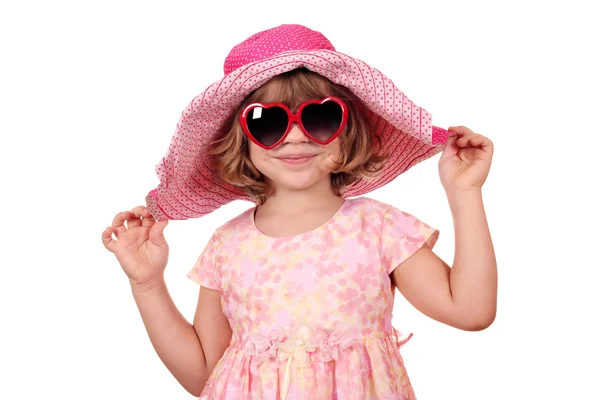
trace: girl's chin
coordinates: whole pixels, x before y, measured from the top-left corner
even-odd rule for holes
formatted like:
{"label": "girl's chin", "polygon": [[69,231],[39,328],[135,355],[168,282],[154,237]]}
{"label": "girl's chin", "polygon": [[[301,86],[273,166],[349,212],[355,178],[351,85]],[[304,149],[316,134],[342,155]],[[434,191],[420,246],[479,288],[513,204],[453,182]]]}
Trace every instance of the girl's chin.
{"label": "girl's chin", "polygon": [[302,174],[293,174],[292,176],[288,176],[284,179],[279,179],[275,176],[272,178],[270,178],[271,184],[275,186],[276,188],[279,187],[289,190],[301,190],[306,189],[320,182],[320,181],[329,177],[329,173],[325,176],[320,177],[312,175],[308,176],[302,176]]}

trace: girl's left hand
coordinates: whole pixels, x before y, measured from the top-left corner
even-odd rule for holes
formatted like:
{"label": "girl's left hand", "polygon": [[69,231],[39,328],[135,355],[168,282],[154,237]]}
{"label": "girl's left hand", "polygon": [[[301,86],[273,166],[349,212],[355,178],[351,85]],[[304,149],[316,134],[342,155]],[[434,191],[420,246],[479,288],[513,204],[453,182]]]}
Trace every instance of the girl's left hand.
{"label": "girl's left hand", "polygon": [[481,189],[488,175],[491,164],[493,152],[493,143],[487,138],[470,130],[462,125],[457,127],[451,127],[447,130],[456,135],[448,138],[444,146],[442,154],[438,165],[441,182],[446,192],[463,192]]}

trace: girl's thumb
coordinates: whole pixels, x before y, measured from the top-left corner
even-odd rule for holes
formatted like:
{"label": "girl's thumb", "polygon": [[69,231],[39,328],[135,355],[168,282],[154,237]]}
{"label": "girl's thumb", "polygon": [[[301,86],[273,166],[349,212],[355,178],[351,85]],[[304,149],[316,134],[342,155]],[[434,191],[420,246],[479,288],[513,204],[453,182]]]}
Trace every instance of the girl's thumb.
{"label": "girl's thumb", "polygon": [[457,151],[456,141],[456,137],[457,136],[453,135],[448,137],[446,142],[444,145],[443,150],[441,156],[441,158],[443,158],[455,155]]}
{"label": "girl's thumb", "polygon": [[152,227],[149,233],[149,239],[154,243],[158,245],[161,244],[165,244],[166,242],[164,235],[164,230],[165,228],[168,224],[168,220],[162,220],[157,222],[156,222]]}

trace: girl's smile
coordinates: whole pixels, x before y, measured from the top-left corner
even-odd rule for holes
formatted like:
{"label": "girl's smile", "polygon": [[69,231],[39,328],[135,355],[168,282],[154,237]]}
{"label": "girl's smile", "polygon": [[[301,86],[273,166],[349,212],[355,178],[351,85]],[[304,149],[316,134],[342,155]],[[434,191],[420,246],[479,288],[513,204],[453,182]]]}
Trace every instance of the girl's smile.
{"label": "girl's smile", "polygon": [[[249,155],[253,164],[268,180],[274,189],[278,187],[294,190],[306,189],[315,185],[324,179],[328,179],[331,172],[327,161],[331,154],[336,160],[340,151],[340,146],[338,137],[326,145],[316,144],[305,135],[298,125],[294,125],[282,143],[274,149],[267,150],[250,141]],[[328,193],[332,190],[328,187],[324,189]]]}
{"label": "girl's smile", "polygon": [[297,165],[305,164],[312,160],[316,157],[316,154],[290,154],[286,155],[283,155],[275,158],[286,164]]}

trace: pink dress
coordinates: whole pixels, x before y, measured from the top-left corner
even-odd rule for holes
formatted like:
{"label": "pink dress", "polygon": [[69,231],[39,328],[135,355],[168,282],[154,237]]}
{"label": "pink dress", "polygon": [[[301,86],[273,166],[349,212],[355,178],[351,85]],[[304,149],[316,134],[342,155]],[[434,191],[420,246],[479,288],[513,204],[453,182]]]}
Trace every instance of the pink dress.
{"label": "pink dress", "polygon": [[191,280],[205,287],[220,291],[222,309],[229,321],[233,333],[231,342],[209,377],[200,399],[394,399],[416,399],[399,350],[411,335],[403,335],[391,325],[394,291],[389,274],[426,242],[433,247],[439,235],[438,231],[411,215],[372,199],[362,197],[346,200],[331,219],[313,231],[290,237],[269,237],[260,232],[254,224],[254,207],[248,210],[217,229],[188,275]]}

